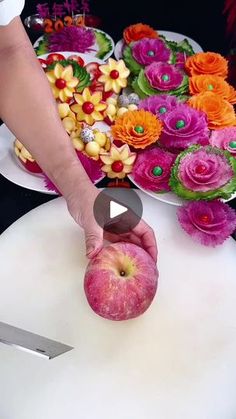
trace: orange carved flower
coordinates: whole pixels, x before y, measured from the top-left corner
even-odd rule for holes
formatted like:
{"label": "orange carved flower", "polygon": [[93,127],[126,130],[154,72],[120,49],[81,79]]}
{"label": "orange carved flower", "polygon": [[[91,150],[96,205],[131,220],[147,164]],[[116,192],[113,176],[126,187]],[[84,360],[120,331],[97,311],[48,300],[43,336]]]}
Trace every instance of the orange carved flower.
{"label": "orange carved flower", "polygon": [[236,117],[233,106],[227,101],[218,95],[212,92],[204,92],[193,96],[188,100],[188,104],[194,108],[202,111],[207,114],[208,124],[209,129],[220,129],[229,126],[236,125]]}
{"label": "orange carved flower", "polygon": [[143,149],[153,143],[157,142],[161,133],[162,129],[162,123],[153,114],[148,111],[142,110],[136,110],[132,111],[128,111],[126,112],[115,120],[115,123],[112,127],[112,134],[115,140],[119,140],[132,146],[138,149]]}
{"label": "orange carved flower", "polygon": [[233,86],[230,85],[230,90],[228,100],[231,104],[236,104],[236,91]]}
{"label": "orange carved flower", "polygon": [[203,92],[209,91],[215,93],[219,95],[224,99],[228,101],[233,104],[236,103],[236,94],[235,89],[226,82],[222,77],[213,75],[200,75],[196,76],[189,77],[189,92],[193,95]]}
{"label": "orange carved flower", "polygon": [[211,52],[200,52],[202,53],[197,53],[189,57],[186,61],[185,66],[186,70],[191,76],[198,75],[216,75],[221,77],[226,78],[228,73],[228,63],[226,59],[221,55],[217,53]]}
{"label": "orange carved flower", "polygon": [[155,38],[159,37],[157,31],[147,24],[137,23],[138,24],[131,25],[126,28],[123,32],[123,37],[127,45],[128,44],[132,42],[137,41],[144,38]]}

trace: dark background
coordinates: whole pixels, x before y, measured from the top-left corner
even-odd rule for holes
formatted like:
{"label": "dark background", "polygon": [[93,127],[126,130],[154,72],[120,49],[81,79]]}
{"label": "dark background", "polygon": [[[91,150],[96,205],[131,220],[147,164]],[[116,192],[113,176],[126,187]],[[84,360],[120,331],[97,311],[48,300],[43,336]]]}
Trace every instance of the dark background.
{"label": "dark background", "polygon": [[[181,33],[193,39],[201,45],[203,50],[214,51],[227,56],[229,49],[229,41],[225,38],[226,18],[223,14],[224,4],[224,0],[198,0],[194,2],[189,1],[173,0],[159,1],[151,0],[138,1],[118,0],[110,0],[98,1],[94,0],[90,2],[91,13],[99,16],[102,20],[102,24],[101,29],[110,34],[116,43],[122,36],[122,32],[125,27],[131,24],[140,22],[148,24],[158,30],[166,30]],[[6,229],[11,223],[30,210],[43,203],[55,198],[54,196],[31,191],[20,187],[8,181],[0,175],[0,233]],[[36,13],[36,1],[26,0],[25,7],[21,16],[23,21],[28,16]],[[33,43],[39,36],[39,34],[27,29],[26,30]],[[236,199],[229,204],[236,208]],[[49,6],[53,4],[53,1],[48,1]],[[47,0],[42,0],[38,3],[45,3]],[[97,186],[105,186],[102,183]]]}

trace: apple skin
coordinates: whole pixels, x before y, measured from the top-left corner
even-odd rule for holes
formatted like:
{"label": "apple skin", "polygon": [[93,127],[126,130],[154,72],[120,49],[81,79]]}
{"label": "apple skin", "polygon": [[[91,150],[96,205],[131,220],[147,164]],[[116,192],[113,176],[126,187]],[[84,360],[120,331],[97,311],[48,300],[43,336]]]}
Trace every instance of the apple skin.
{"label": "apple skin", "polygon": [[142,248],[134,244],[125,242],[118,242],[105,247],[89,262],[85,273],[84,282],[84,289],[89,305],[96,314],[107,319],[118,321],[131,319],[139,316],[147,310],[153,300],[157,290],[159,273],[155,263],[151,256]]}

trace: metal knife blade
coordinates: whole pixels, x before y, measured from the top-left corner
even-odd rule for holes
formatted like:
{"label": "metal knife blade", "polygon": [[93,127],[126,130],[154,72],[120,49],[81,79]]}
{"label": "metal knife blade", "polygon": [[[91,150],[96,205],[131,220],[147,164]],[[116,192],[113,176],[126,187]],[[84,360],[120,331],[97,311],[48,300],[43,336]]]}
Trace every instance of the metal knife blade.
{"label": "metal knife blade", "polygon": [[0,322],[0,343],[6,344],[26,351],[45,358],[49,360],[69,351],[75,348],[64,344],[47,338],[13,326],[6,323]]}

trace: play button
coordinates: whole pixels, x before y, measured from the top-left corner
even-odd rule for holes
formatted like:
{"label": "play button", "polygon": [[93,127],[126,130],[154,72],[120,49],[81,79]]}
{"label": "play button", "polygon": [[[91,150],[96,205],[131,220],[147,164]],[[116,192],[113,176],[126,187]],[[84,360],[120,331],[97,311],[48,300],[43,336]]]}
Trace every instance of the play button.
{"label": "play button", "polygon": [[101,191],[97,197],[94,204],[94,216],[100,227],[109,232],[119,234],[126,233],[132,230],[139,222],[142,217],[143,208],[141,200],[136,192],[132,189],[118,188],[106,188]]}
{"label": "play button", "polygon": [[111,201],[110,204],[110,217],[111,219],[120,215],[127,211],[128,211],[128,209],[122,205],[117,203],[118,202]]}

